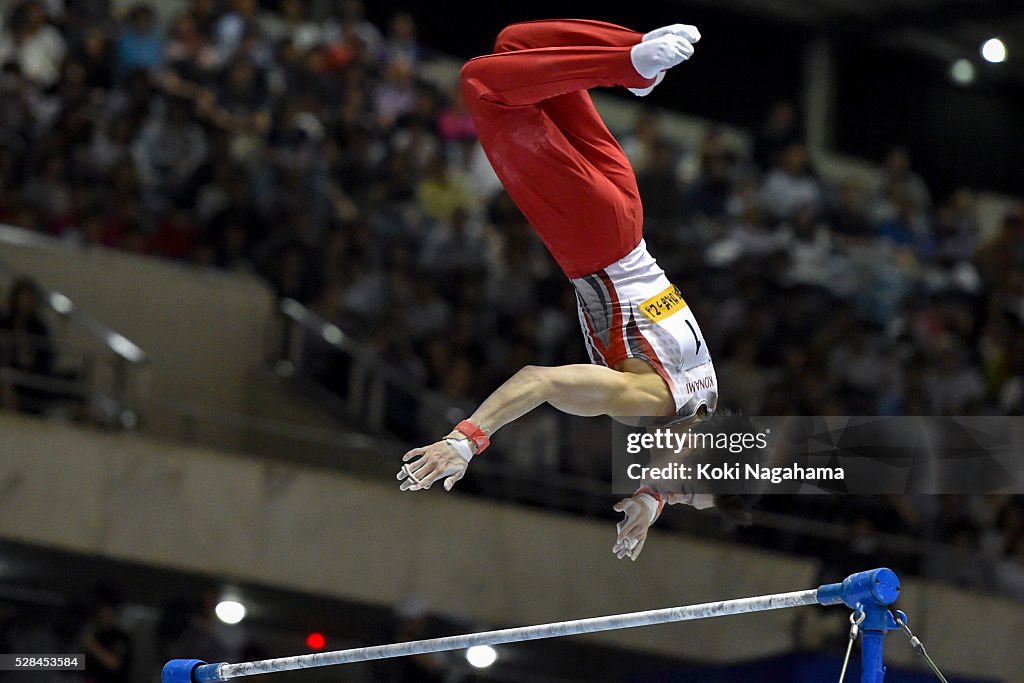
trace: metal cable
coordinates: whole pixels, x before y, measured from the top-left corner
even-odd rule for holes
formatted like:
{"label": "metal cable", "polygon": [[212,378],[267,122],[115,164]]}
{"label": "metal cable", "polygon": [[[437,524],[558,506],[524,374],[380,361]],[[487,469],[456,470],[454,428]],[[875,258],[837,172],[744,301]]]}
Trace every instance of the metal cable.
{"label": "metal cable", "polygon": [[942,683],[948,683],[948,681],[929,655],[920,639],[913,634],[906,622],[898,616],[894,619],[908,638],[912,647],[925,661],[933,672]]}
{"label": "metal cable", "polygon": [[851,625],[848,643],[840,676],[839,683],[843,683],[845,678],[852,652],[853,645],[859,633],[859,625],[863,622],[866,617],[865,613],[861,611],[851,613],[850,618]]}

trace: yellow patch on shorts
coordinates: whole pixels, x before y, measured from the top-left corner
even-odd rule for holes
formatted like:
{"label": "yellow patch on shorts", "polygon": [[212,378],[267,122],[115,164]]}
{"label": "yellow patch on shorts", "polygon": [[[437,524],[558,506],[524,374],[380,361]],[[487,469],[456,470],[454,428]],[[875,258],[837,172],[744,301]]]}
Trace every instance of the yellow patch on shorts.
{"label": "yellow patch on shorts", "polygon": [[639,309],[648,319],[654,322],[658,322],[685,308],[687,305],[681,294],[680,290],[675,285],[671,285],[663,291],[640,304]]}

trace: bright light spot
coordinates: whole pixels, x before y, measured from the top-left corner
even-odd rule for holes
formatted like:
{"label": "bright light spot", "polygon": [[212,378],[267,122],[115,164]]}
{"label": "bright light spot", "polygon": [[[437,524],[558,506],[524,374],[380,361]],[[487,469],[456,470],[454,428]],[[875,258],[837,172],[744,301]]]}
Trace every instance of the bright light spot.
{"label": "bright light spot", "polygon": [[236,624],[243,620],[246,615],[247,611],[245,607],[242,603],[232,600],[226,600],[218,603],[215,608],[215,614],[221,621],[227,624]]}
{"label": "bright light spot", "polygon": [[323,338],[329,343],[335,345],[341,343],[344,337],[343,332],[336,326],[332,324],[327,324],[323,330]]}
{"label": "bright light spot", "polygon": [[65,315],[71,312],[73,305],[70,299],[61,293],[57,292],[51,292],[50,297],[50,305],[58,314]]}
{"label": "bright light spot", "polygon": [[999,38],[991,38],[984,43],[981,48],[981,53],[985,60],[992,63],[1000,63],[1005,61],[1007,57],[1007,52],[1005,44]]}
{"label": "bright light spot", "polygon": [[313,632],[308,635],[306,639],[306,644],[309,649],[314,650],[322,650],[326,644],[326,639],[321,633]]}
{"label": "bright light spot", "polygon": [[141,362],[145,355],[139,347],[125,337],[115,332],[111,332],[106,340],[110,348],[116,353],[127,360],[134,362]]}
{"label": "bright light spot", "polygon": [[953,81],[960,85],[967,85],[973,82],[975,78],[975,69],[973,64],[967,59],[959,59],[953,63],[950,71],[950,75]]}
{"label": "bright light spot", "polygon": [[466,659],[474,668],[485,668],[491,666],[497,660],[497,652],[493,647],[485,645],[469,647],[466,651]]}

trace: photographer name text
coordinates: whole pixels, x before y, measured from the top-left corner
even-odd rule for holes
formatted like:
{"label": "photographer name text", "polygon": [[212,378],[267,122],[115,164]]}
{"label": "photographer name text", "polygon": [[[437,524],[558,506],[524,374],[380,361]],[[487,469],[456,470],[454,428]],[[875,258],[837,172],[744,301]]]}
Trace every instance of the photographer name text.
{"label": "photographer name text", "polygon": [[747,464],[735,463],[719,465],[702,464],[690,465],[672,463],[661,467],[646,467],[639,464],[630,465],[627,470],[627,476],[634,480],[717,481],[730,481],[757,480],[778,483],[785,481],[808,481],[841,480],[846,479],[843,467],[805,467],[797,464],[775,467],[756,464]]}

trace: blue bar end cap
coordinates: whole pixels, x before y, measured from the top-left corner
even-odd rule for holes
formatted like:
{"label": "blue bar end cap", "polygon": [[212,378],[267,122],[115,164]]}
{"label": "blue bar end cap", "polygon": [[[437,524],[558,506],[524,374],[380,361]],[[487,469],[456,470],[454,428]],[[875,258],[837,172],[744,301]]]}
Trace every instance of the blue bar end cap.
{"label": "blue bar end cap", "polygon": [[896,601],[900,592],[900,582],[896,574],[888,568],[880,568],[851,575],[841,583],[822,585],[818,590],[818,602],[823,605],[844,604],[852,609],[871,605],[886,606]]}
{"label": "blue bar end cap", "polygon": [[197,659],[175,659],[167,662],[164,666],[161,673],[161,683],[194,683],[193,672],[200,666],[206,664],[205,661]]}

